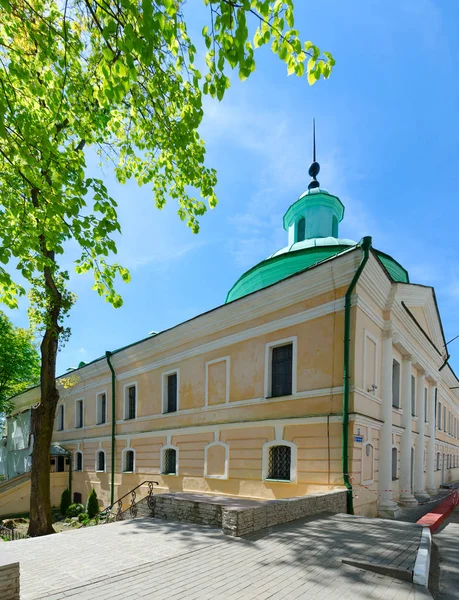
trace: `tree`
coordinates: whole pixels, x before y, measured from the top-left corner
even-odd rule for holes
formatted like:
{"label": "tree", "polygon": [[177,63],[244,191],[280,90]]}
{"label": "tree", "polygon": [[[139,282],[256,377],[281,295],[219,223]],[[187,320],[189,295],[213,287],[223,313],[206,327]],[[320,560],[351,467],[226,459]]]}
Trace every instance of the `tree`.
{"label": "tree", "polygon": [[[75,266],[78,273],[93,272],[95,290],[116,308],[123,302],[114,285],[119,277],[127,283],[131,277],[126,269],[107,258],[117,251],[112,235],[120,231],[115,202],[100,179],[86,177],[86,149],[92,148],[98,151],[101,161],[112,166],[120,183],[132,178],[140,185],[150,184],[157,208],[162,208],[168,198],[178,203],[178,214],[196,234],[199,228],[198,218],[216,204],[216,171],[205,165],[205,146],[197,131],[203,117],[202,98],[205,93],[221,101],[230,84],[228,68],[237,69],[242,80],[255,71],[255,49],[269,43],[274,53],[287,64],[288,73],[307,77],[310,84],[329,76],[335,61],[330,54],[321,51],[309,41],[303,44],[294,25],[293,0],[203,0],[210,12],[202,33],[206,48],[205,73],[201,74],[195,66],[196,48],[188,35],[181,0],[0,0],[0,195],[3,208],[0,212],[0,271],[0,299],[12,307],[17,306],[19,296],[25,293],[24,280],[30,285],[31,317],[41,330],[41,403],[32,413],[33,448],[31,486],[30,536],[52,533],[49,493],[49,450],[59,394],[55,382],[57,349],[70,334],[63,323],[75,299],[68,287],[68,274],[61,266],[66,244],[70,239],[81,250]],[[20,271],[23,280],[13,279],[10,263]]]}
{"label": "tree", "polygon": [[95,516],[99,514],[99,504],[97,496],[95,489],[92,489],[88,497],[86,509],[87,514],[90,519],[94,518]]}
{"label": "tree", "polygon": [[34,335],[31,330],[15,327],[4,313],[0,311],[0,413],[8,414],[12,407],[11,397],[39,383],[40,371],[40,357],[35,344]]}

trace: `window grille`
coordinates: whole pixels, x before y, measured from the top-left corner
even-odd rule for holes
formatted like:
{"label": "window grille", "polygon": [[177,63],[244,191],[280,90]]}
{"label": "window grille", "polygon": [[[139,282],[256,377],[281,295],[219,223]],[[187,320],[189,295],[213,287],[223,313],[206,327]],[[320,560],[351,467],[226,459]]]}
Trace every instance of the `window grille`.
{"label": "window grille", "polygon": [[272,351],[272,383],[271,397],[278,397],[292,394],[292,371],[293,347],[292,343],[278,347],[274,347]]}
{"label": "window grille", "polygon": [[97,470],[100,471],[105,471],[105,454],[103,451],[99,451],[97,457]]}
{"label": "window grille", "polygon": [[76,454],[76,465],[75,470],[78,471],[82,471],[82,453],[78,451]]}
{"label": "window grille", "polygon": [[136,386],[132,386],[128,388],[128,399],[127,414],[126,418],[129,419],[134,419],[136,416]]}
{"label": "window grille", "polygon": [[125,464],[124,471],[127,472],[133,472],[134,470],[134,451],[130,450],[125,451]]}
{"label": "window grille", "polygon": [[177,373],[174,373],[167,376],[167,401],[166,412],[177,412],[177,400],[178,382]]}
{"label": "window grille", "polygon": [[177,469],[176,450],[169,448],[164,451],[164,465],[163,474],[176,475],[177,473]]}
{"label": "window grille", "polygon": [[291,446],[279,445],[270,447],[269,450],[268,479],[284,481],[290,481],[291,477]]}

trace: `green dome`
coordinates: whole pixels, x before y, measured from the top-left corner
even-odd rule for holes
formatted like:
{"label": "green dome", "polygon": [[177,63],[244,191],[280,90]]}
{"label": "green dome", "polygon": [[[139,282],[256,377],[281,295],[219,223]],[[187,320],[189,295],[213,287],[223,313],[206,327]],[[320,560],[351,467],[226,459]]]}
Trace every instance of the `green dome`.
{"label": "green dome", "polygon": [[[230,289],[226,299],[227,303],[269,286],[349,250],[357,245],[355,241],[338,238],[338,225],[344,215],[344,207],[338,198],[319,188],[306,191],[287,211],[283,221],[284,228],[288,233],[289,245],[279,250],[243,274]],[[375,254],[390,277],[397,282],[409,283],[408,273],[400,264],[387,254],[374,249]]]}

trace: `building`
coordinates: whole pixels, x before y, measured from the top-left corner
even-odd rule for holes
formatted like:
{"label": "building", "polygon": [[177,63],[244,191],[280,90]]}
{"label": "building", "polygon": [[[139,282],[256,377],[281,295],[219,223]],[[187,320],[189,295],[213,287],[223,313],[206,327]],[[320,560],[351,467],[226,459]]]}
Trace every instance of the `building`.
{"label": "building", "polygon": [[[373,247],[369,236],[358,243],[338,236],[345,209],[339,198],[318,187],[319,165],[315,162],[309,167],[312,180],[306,192],[288,208],[283,221],[289,244],[243,274],[229,291],[225,304],[163,332],[107,354],[71,372],[73,384],[60,392],[53,444],[55,456],[51,458],[53,504],[67,484],[71,465],[72,489],[85,500],[92,486],[106,506],[145,480],[157,480],[161,491],[187,491],[261,499],[277,499],[348,488],[348,509],[364,515],[395,517],[401,504],[412,505],[434,493],[442,484],[459,478],[459,382],[449,365],[442,326],[433,288],[410,282],[408,272],[393,258]],[[28,475],[21,475],[18,487],[12,478],[0,493],[0,515],[28,509]],[[34,387],[15,398],[15,411],[8,421],[8,440],[14,438],[17,427],[26,428],[27,415],[40,400],[39,389]],[[23,438],[20,445],[8,443],[2,458],[16,465],[10,453],[31,454],[34,441]],[[31,461],[22,459],[25,472]],[[72,459],[61,458],[68,450]]]}

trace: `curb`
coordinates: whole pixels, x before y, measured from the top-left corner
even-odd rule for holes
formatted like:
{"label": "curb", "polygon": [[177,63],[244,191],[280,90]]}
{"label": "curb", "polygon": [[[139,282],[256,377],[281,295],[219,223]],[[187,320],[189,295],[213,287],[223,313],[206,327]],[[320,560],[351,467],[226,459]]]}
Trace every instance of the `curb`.
{"label": "curb", "polygon": [[417,521],[418,524],[429,529],[433,533],[438,529],[443,522],[449,515],[452,511],[459,503],[459,492],[456,490],[442,501],[430,512]]}
{"label": "curb", "polygon": [[431,532],[429,527],[423,527],[419,546],[413,571],[413,583],[427,588],[429,580],[430,561],[431,555],[432,539]]}

